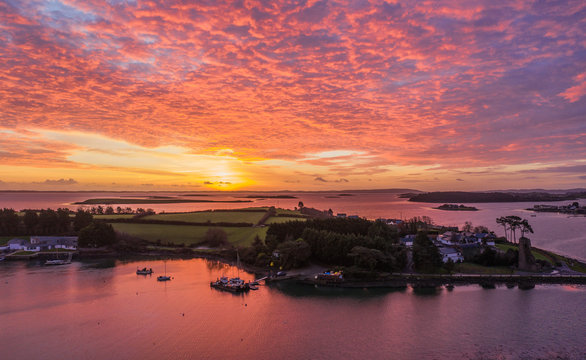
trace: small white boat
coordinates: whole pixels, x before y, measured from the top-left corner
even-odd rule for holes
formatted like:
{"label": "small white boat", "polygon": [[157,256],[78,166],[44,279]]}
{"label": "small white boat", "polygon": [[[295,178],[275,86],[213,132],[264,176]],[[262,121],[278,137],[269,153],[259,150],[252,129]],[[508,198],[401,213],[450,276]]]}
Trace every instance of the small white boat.
{"label": "small white boat", "polygon": [[171,279],[171,277],[166,275],[166,261],[164,262],[165,266],[165,274],[157,277],[157,281],[170,281]]}

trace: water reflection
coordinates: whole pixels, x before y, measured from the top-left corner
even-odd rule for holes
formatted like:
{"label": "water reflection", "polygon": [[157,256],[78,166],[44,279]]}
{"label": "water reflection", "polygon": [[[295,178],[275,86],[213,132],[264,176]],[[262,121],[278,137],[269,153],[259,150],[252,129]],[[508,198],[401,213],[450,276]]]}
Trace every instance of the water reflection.
{"label": "water reflection", "polygon": [[[2,263],[0,270],[0,343],[3,359],[40,358],[63,359],[63,339],[67,339],[67,358],[165,359],[184,358],[229,359],[235,358],[266,359],[324,359],[355,358],[381,359],[474,358],[478,354],[505,355],[509,358],[546,358],[548,354],[569,354],[568,359],[584,359],[586,351],[582,336],[586,331],[583,287],[538,286],[532,291],[507,290],[503,286],[488,292],[476,285],[458,286],[450,293],[440,287],[428,289],[360,289],[316,288],[291,282],[263,286],[257,291],[235,294],[210,288],[209,283],[225,273],[237,272],[235,267],[201,259],[167,261],[167,270],[175,279],[161,284],[155,277],[136,276],[136,266],[148,266],[160,274],[164,269],[164,260],[143,260],[135,262],[116,262],[114,267],[95,267],[96,262],[55,267],[34,266],[28,263]],[[255,276],[240,269],[240,276],[247,281]]]}

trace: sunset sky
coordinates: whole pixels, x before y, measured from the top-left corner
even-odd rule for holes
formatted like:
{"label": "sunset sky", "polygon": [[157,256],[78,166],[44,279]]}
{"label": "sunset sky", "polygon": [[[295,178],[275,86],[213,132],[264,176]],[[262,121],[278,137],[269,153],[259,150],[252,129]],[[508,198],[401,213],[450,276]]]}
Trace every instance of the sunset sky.
{"label": "sunset sky", "polygon": [[405,188],[428,190],[470,190],[586,187],[586,1],[556,1],[260,1],[0,0],[0,189],[101,190],[299,190]]}

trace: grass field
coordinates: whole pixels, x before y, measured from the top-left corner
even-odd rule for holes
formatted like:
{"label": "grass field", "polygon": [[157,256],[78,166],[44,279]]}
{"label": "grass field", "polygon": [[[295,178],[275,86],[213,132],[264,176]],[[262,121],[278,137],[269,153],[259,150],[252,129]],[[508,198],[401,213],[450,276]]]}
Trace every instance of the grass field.
{"label": "grass field", "polygon": [[273,224],[276,223],[283,223],[289,221],[306,221],[306,219],[305,218],[287,217],[271,217],[264,223],[267,225]]}
{"label": "grass field", "polygon": [[205,211],[203,212],[168,214],[162,214],[152,215],[140,218],[146,220],[181,221],[187,222],[202,223],[209,221],[213,223],[223,222],[228,223],[250,223],[255,224],[266,214],[262,212],[237,212]]}
{"label": "grass field", "polygon": [[[533,255],[536,260],[542,260],[547,262],[551,264],[552,265],[556,265],[552,263],[552,259],[548,257],[542,253],[533,249],[531,251]],[[518,247],[513,245],[505,244],[496,244],[496,247],[501,250],[505,252],[509,249],[516,250],[518,250]]]}
{"label": "grass field", "polygon": [[[202,241],[209,227],[207,226],[166,225],[152,224],[141,224],[111,223],[115,230],[121,232],[149,241],[155,242],[159,239],[163,244],[169,242],[176,244],[184,244],[188,246]],[[264,240],[268,227],[220,227],[227,233],[229,242],[234,245],[239,246],[249,246],[257,235]]]}

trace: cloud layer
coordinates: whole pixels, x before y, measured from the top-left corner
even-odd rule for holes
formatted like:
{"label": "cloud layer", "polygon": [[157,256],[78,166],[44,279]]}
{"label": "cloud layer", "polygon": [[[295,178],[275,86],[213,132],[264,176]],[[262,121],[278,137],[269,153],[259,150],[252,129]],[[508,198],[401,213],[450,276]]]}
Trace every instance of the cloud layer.
{"label": "cloud layer", "polygon": [[[497,169],[502,174],[544,169],[536,182],[548,187],[555,179],[546,175],[548,167],[583,166],[586,154],[586,4],[582,1],[438,1],[396,2],[374,1],[102,1],[92,0],[18,1],[0,1],[0,155],[3,165],[71,169],[121,168],[128,172],[156,171],[160,162],[147,157],[135,166],[106,156],[111,148],[98,149],[83,142],[50,137],[41,131],[84,133],[145,149],[165,149],[164,154],[203,157],[227,161],[231,170],[265,186],[271,181],[292,184],[292,176],[301,178],[300,186],[366,184],[373,178],[389,186],[404,181],[431,181],[438,176],[443,185],[481,184],[461,177],[469,169]],[[213,179],[205,172],[193,183],[237,183],[239,179],[221,174]],[[208,163],[193,161],[193,173],[202,170]],[[566,183],[577,184],[579,174],[572,173]],[[70,177],[68,172],[55,173],[54,178]],[[177,169],[167,170],[181,178]],[[123,158],[117,148],[114,157]]]}

